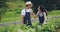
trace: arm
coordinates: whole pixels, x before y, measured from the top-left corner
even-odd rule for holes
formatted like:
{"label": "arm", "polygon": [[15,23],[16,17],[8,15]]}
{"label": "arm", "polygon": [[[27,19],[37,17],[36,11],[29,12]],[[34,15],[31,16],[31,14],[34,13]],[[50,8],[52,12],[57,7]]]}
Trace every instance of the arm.
{"label": "arm", "polygon": [[39,10],[35,16],[35,18],[37,18],[39,13]]}
{"label": "arm", "polygon": [[44,22],[46,22],[46,15],[44,15]]}
{"label": "arm", "polygon": [[33,17],[37,18],[38,17],[37,14]]}
{"label": "arm", "polygon": [[44,13],[44,24],[46,24],[46,13]]}
{"label": "arm", "polygon": [[22,23],[24,23],[24,16],[22,14]]}
{"label": "arm", "polygon": [[32,15],[35,16],[34,12],[32,10]]}
{"label": "arm", "polygon": [[21,12],[22,19],[22,23],[24,23],[24,19],[25,11],[24,8]]}
{"label": "arm", "polygon": [[36,16],[32,10],[32,14],[34,17],[35,19],[37,17],[37,13]]}

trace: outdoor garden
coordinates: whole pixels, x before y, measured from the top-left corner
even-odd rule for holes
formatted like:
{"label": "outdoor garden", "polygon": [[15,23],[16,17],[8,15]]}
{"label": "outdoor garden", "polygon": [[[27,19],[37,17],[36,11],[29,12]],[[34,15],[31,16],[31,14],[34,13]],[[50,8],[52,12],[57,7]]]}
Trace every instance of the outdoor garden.
{"label": "outdoor garden", "polygon": [[[49,1],[46,1],[45,0],[41,2],[41,0],[39,0],[40,2],[38,2],[38,4],[36,4],[36,5],[34,3],[37,3],[36,1],[38,0],[35,0],[35,2],[34,2],[34,0],[30,0],[33,3],[33,8],[32,9],[33,9],[33,11],[36,13],[36,12],[35,10],[37,7],[35,7],[35,6],[38,6],[38,5],[43,4],[46,8],[48,12],[48,15],[47,15],[47,24],[46,25],[38,26],[38,19],[37,20],[33,18],[33,16],[32,16],[32,20],[34,20],[34,21],[32,21],[32,27],[29,26],[26,26],[27,25],[21,24],[22,23],[22,16],[21,16],[21,11],[22,11],[22,9],[24,9],[25,8],[25,2],[29,0],[27,0],[25,1],[25,0],[0,0],[0,32],[60,32],[60,10],[59,9],[60,9],[60,6],[59,6],[60,4],[57,4],[60,3],[60,2],[59,2],[60,0],[58,1],[57,0],[49,0]],[[13,22],[16,22],[14,25],[13,24],[11,24]],[[16,24],[16,23],[20,22],[19,24]],[[45,2],[47,2],[46,4]],[[5,26],[4,24],[6,24]],[[49,6],[50,3],[50,6]],[[42,3],[42,2],[44,2]],[[9,23],[11,23],[9,24]],[[41,3],[40,2],[41,2]],[[58,2],[58,3],[57,3]],[[45,4],[44,3],[45,3]],[[52,4],[53,4],[53,5]],[[35,6],[34,6],[35,5]],[[15,25],[16,24],[16,25]]]}

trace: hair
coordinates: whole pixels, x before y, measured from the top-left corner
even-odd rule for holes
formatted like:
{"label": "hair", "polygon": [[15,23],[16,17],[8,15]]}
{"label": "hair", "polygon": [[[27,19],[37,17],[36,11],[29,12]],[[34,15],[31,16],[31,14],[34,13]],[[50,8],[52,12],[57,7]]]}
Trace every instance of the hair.
{"label": "hair", "polygon": [[27,8],[29,5],[26,5]]}
{"label": "hair", "polygon": [[47,16],[47,11],[43,5],[40,5],[39,7],[41,11],[46,13]]}

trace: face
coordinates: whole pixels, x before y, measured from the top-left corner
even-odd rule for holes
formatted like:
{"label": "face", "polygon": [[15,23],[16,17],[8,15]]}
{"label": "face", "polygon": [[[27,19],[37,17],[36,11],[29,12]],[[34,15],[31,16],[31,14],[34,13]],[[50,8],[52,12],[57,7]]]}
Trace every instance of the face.
{"label": "face", "polygon": [[38,7],[38,11],[40,12],[43,11],[39,8],[41,7]]}
{"label": "face", "polygon": [[28,7],[31,8],[32,8],[32,4],[29,4]]}

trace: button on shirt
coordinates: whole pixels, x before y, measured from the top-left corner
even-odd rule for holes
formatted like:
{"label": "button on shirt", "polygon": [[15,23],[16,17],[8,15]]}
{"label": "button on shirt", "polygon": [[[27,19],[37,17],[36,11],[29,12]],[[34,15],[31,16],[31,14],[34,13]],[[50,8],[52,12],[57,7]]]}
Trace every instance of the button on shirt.
{"label": "button on shirt", "polygon": [[31,14],[32,10],[33,9],[24,9],[21,11],[21,15],[25,16],[26,12],[30,12]]}

